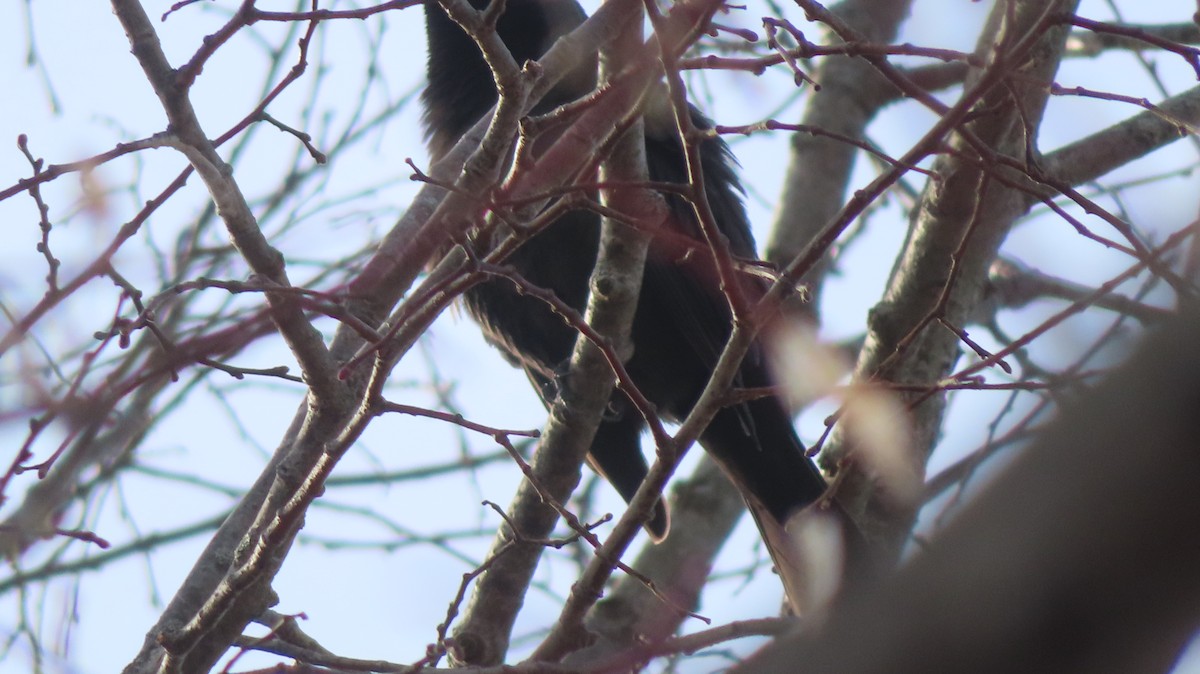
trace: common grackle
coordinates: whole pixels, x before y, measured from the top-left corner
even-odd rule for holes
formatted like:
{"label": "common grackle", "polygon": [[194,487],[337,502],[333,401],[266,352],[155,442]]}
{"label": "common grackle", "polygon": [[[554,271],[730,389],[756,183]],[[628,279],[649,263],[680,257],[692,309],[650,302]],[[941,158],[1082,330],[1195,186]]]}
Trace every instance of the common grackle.
{"label": "common grackle", "polygon": [[[669,215],[664,234],[652,240],[632,329],[633,355],[626,367],[637,386],[664,418],[680,422],[689,412],[705,385],[731,331],[731,313],[691,205],[678,194],[665,194]],[[719,463],[749,501],[758,503],[779,523],[820,497],[827,485],[807,456],[784,406],[776,397],[765,397],[720,409],[700,438],[700,443]],[[440,158],[498,100],[495,85],[478,47],[433,1],[426,4],[429,51],[424,121],[433,160]],[[491,280],[465,293],[465,307],[481,326],[488,341],[500,348],[514,365],[524,368],[544,398],[554,396],[555,377],[569,358],[577,333],[540,300],[520,293],[507,280]],[[580,209],[564,215],[517,249],[506,262],[535,285],[553,290],[562,300],[582,312],[586,306],[589,278],[598,250],[599,216]],[[618,390],[590,448],[589,462],[610,480],[625,500],[631,499],[648,470],[639,444],[644,421]],[[581,23],[586,16],[575,0],[508,0],[496,30],[518,63],[539,58],[559,38]],[[722,140],[709,137],[700,146],[705,189],[717,223],[735,256],[753,260],[756,254],[730,152]],[[687,183],[685,153],[668,105],[647,105],[645,131],[649,179],[654,182]],[[595,62],[585,71],[563,79],[533,110],[539,114],[589,93],[595,84]],[[773,384],[758,344],[746,356],[734,384],[740,387],[761,387]],[[669,523],[661,502],[646,527],[656,539],[665,535]],[[745,278],[742,290],[753,299],[763,293],[762,279]],[[711,123],[693,107],[690,114],[697,127],[708,128]],[[682,237],[698,246],[689,254],[677,244]],[[471,0],[481,10],[488,0]]]}

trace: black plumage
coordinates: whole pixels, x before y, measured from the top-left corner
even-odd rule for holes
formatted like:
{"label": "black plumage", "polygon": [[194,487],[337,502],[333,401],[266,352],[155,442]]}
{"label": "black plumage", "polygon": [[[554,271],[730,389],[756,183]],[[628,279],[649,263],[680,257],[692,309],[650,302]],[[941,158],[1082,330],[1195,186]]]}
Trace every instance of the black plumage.
{"label": "black plumage", "polygon": [[[731,314],[690,204],[677,195],[668,195],[668,233],[652,241],[632,330],[634,353],[626,368],[641,391],[667,420],[682,420],[697,400],[731,332]],[[820,497],[826,484],[797,437],[789,414],[777,398],[766,397],[720,410],[699,440],[746,495],[779,522]],[[457,139],[494,105],[498,94],[477,46],[432,2],[426,10],[429,43],[428,86],[423,96],[430,150],[435,160],[452,148]],[[503,350],[512,363],[524,368],[543,396],[552,395],[554,379],[569,357],[577,333],[541,301],[518,293],[510,283],[501,280],[482,283],[465,294],[465,306],[482,327],[489,341]],[[599,218],[591,212],[576,211],[563,216],[516,251],[507,262],[535,285],[554,290],[561,299],[582,312],[586,304],[590,271],[598,254]],[[590,461],[629,501],[648,470],[639,445],[643,421],[618,390],[590,448]],[[518,63],[540,57],[557,38],[581,23],[585,15],[574,0],[509,0],[496,29]],[[717,223],[735,255],[752,260],[756,255],[732,158],[724,142],[715,138],[702,141],[701,150],[705,187]],[[659,104],[646,113],[646,150],[650,181],[686,183],[685,154],[667,107]],[[565,78],[534,110],[540,113],[586,94],[593,87],[594,63],[586,72]],[[772,382],[757,345],[744,360],[735,384],[742,387],[769,386]],[[666,533],[667,517],[661,506],[646,527],[657,537]],[[746,278],[743,290],[752,297],[763,292],[762,282]],[[702,128],[710,123],[692,107],[692,120]],[[693,240],[698,248],[688,255],[679,237]],[[487,0],[472,0],[478,8]]]}

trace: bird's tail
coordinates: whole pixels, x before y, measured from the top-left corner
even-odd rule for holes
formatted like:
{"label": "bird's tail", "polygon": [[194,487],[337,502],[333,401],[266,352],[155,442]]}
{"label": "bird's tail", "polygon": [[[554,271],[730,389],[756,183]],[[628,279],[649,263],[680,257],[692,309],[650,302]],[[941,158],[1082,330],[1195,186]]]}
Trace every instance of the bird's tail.
{"label": "bird's tail", "polygon": [[824,477],[805,453],[805,448],[795,432],[791,417],[777,397],[768,396],[720,410],[700,438],[701,443],[719,462],[744,494],[751,495],[779,522],[786,522],[791,515],[818,500],[827,489]]}
{"label": "bird's tail", "polygon": [[792,419],[777,398],[766,397],[720,411],[701,437],[701,442],[737,485],[747,504],[784,586],[790,606],[797,614],[822,606],[835,595],[841,583],[846,543],[855,532],[847,530],[848,519],[832,502],[826,508],[809,508],[825,495],[827,485],[819,470],[807,456],[792,424]]}

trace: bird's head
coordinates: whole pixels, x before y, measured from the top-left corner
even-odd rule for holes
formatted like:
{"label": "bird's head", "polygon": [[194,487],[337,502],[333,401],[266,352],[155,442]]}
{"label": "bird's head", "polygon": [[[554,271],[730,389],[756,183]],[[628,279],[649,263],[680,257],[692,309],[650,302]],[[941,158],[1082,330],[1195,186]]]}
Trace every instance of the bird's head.
{"label": "bird's head", "polygon": [[[445,12],[435,0],[429,0],[425,6],[427,34],[429,46],[427,68],[428,85],[422,97],[425,105],[424,123],[432,156],[436,159],[451,149],[460,136],[496,103],[497,93],[493,76],[477,44]],[[558,38],[569,33],[584,21],[586,15],[575,0],[508,0],[495,30],[518,64],[538,59],[545,54]],[[583,65],[557,85],[534,110],[540,112],[584,95],[593,87],[595,79],[595,62]],[[472,6],[480,10],[487,8],[488,0],[469,0]]]}

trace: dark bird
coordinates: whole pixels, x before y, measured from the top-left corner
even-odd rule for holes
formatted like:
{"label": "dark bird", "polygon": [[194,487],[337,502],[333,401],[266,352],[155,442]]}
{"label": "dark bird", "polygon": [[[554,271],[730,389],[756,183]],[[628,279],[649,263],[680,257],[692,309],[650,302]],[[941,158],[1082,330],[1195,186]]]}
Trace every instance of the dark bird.
{"label": "dark bird", "polygon": [[[665,419],[679,422],[692,410],[731,332],[731,313],[691,205],[679,195],[667,194],[669,219],[650,247],[632,330],[633,354],[626,367],[637,386]],[[778,523],[821,497],[827,485],[806,455],[785,406],[776,397],[766,397],[720,409],[700,438],[700,443],[719,463],[751,504],[762,528],[763,510]],[[426,4],[429,57],[424,119],[433,160],[440,159],[497,101],[496,86],[477,46],[433,1]],[[521,294],[505,279],[479,284],[465,294],[465,307],[481,326],[489,342],[500,348],[512,363],[525,369],[543,397],[553,397],[556,373],[563,371],[577,334],[541,300]],[[506,262],[535,285],[553,290],[562,300],[582,312],[587,303],[589,275],[598,254],[599,216],[581,209],[563,216],[518,249]],[[648,471],[639,440],[645,422],[618,390],[590,448],[589,462],[629,501]],[[509,0],[496,30],[518,63],[540,58],[556,39],[580,24],[586,16],[575,0]],[[736,257],[753,260],[756,255],[731,154],[722,140],[710,137],[700,145],[705,188],[717,223]],[[645,130],[649,179],[654,182],[687,183],[685,153],[667,104],[647,106]],[[595,79],[595,63],[583,76],[568,76],[533,110],[539,114],[591,92]],[[756,345],[744,360],[734,385],[741,387],[771,386],[762,349]],[[667,534],[667,515],[661,504],[645,527],[658,539]],[[765,292],[761,280],[745,279],[744,290],[752,299]],[[712,124],[693,107],[690,115],[698,128]],[[683,238],[696,247],[689,256],[679,244]],[[487,0],[471,0],[480,9]]]}

